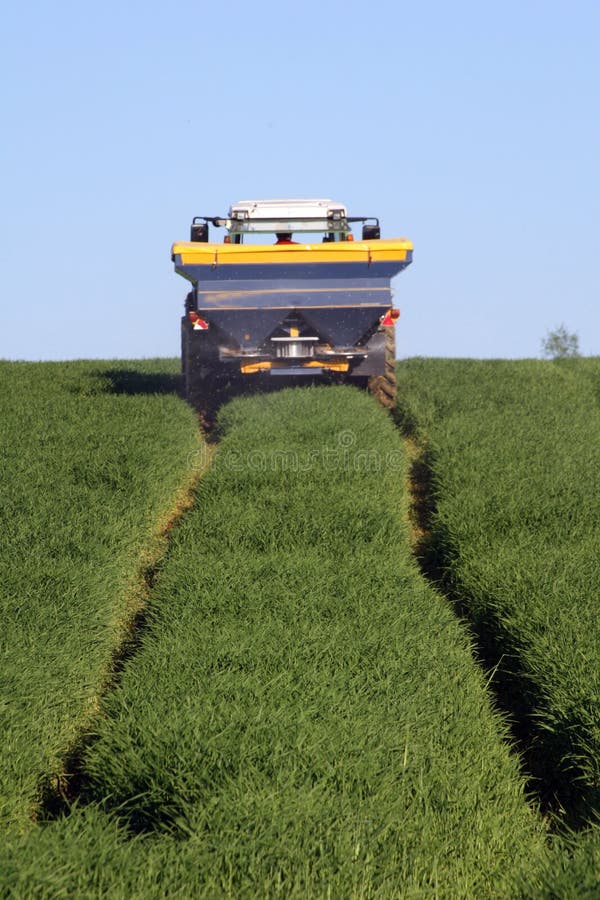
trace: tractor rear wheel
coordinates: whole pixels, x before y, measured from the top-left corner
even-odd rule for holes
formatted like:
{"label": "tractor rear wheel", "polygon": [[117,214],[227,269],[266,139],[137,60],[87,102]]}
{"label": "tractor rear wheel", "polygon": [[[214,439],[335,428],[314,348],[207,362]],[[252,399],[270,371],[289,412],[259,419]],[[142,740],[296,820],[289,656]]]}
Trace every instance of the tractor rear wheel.
{"label": "tractor rear wheel", "polygon": [[397,396],[396,361],[395,354],[395,326],[385,326],[385,340],[384,373],[369,377],[368,384],[369,391],[377,398],[381,405],[389,409],[395,408]]}
{"label": "tractor rear wheel", "polygon": [[221,391],[219,365],[218,348],[206,333],[194,331],[187,317],[183,317],[181,325],[182,367],[182,376],[183,396],[198,412],[202,424],[206,427],[211,427],[219,404]]}

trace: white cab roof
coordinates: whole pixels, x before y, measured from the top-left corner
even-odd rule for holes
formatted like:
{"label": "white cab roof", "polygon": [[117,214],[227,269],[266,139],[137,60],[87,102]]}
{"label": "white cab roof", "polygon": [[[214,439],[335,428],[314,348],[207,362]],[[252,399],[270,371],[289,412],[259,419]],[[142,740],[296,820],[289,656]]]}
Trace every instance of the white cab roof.
{"label": "white cab roof", "polygon": [[311,231],[349,230],[346,222],[347,214],[345,205],[329,199],[268,199],[266,200],[244,200],[231,205],[227,227],[234,232]]}
{"label": "white cab roof", "polygon": [[230,214],[232,218],[237,218],[236,213],[241,213],[244,218],[279,219],[312,218],[322,219],[333,211],[340,211],[343,217],[346,218],[346,208],[344,204],[328,199],[269,199],[267,200],[243,200],[231,205]]}

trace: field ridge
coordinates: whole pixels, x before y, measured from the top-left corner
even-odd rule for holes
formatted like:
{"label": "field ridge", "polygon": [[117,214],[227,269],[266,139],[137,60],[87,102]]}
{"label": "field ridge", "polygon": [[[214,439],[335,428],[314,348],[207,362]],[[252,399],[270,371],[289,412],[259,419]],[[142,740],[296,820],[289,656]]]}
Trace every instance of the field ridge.
{"label": "field ridge", "polygon": [[532,747],[532,710],[525,709],[519,686],[524,673],[520,672],[518,658],[510,658],[510,674],[500,665],[508,659],[507,647],[500,638],[495,639],[496,629],[484,627],[471,616],[462,596],[448,575],[450,557],[436,532],[434,523],[436,510],[434,463],[430,446],[402,416],[399,407],[393,415],[403,436],[409,461],[407,485],[410,499],[411,545],[420,572],[440,597],[447,602],[471,636],[474,662],[482,669],[492,705],[500,714],[507,728],[506,740],[511,753],[515,755],[526,784],[526,795],[533,810],[545,812],[549,811],[549,791],[544,789],[542,771]]}
{"label": "field ridge", "polygon": [[598,360],[567,361],[569,365],[538,361],[412,360],[399,365],[400,396],[396,418],[403,431],[420,444],[430,496],[430,536],[421,550],[421,567],[441,588],[471,629],[482,664],[491,671],[490,685],[509,720],[529,778],[528,789],[540,797],[542,808],[558,828],[586,829],[600,813],[598,703],[599,675],[594,663],[598,641],[594,618],[597,577],[597,512],[600,429],[598,413]]}
{"label": "field ridge", "polygon": [[83,361],[68,363],[0,363],[0,463],[3,473],[0,509],[0,609],[3,625],[0,641],[0,740],[4,763],[0,776],[0,819],[6,828],[27,831],[40,815],[39,804],[53,782],[62,784],[65,761],[97,717],[102,694],[108,681],[115,647],[121,647],[143,598],[143,575],[162,556],[160,530],[164,530],[203,445],[195,416],[173,390],[176,361],[147,360],[134,363],[126,361]]}
{"label": "field ridge", "polygon": [[93,702],[93,710],[86,722],[82,722],[79,734],[65,752],[63,764],[40,785],[41,800],[34,819],[46,823],[68,814],[86,789],[85,757],[98,737],[94,726],[109,693],[118,689],[124,670],[140,649],[143,637],[148,628],[148,600],[155,586],[168,550],[170,535],[196,501],[198,483],[208,470],[215,453],[216,447],[202,444],[174,497],[171,505],[157,519],[147,546],[141,550],[139,564],[131,579],[131,584],[122,599],[123,615],[121,626],[122,632],[113,649],[110,661],[107,665],[103,684]]}

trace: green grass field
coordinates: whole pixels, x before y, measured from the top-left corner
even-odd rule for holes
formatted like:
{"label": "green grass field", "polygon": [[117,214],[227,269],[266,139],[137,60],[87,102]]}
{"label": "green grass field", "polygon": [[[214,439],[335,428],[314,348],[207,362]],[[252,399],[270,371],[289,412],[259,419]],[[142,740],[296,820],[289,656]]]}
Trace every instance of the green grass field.
{"label": "green grass field", "polygon": [[[399,365],[399,428],[370,398],[350,388],[310,388],[236,399],[222,410],[214,453],[205,446],[193,412],[179,399],[176,361],[0,364],[2,492],[2,580],[0,894],[11,897],[84,897],[243,896],[595,898],[600,880],[600,717],[600,633],[597,626],[600,486],[600,359],[557,362],[412,359]],[[426,530],[412,531],[411,516]]]}
{"label": "green grass field", "polygon": [[[95,734],[81,762],[80,796],[70,813],[9,833],[0,854],[2,892],[16,896],[204,896],[505,897],[541,891],[547,878],[545,832],[538,814],[526,803],[518,761],[486,689],[486,675],[474,660],[468,636],[450,606],[421,577],[410,551],[406,453],[394,424],[368,397],[346,388],[321,388],[236,400],[223,410],[220,441],[214,463],[198,485],[195,505],[169,534],[169,548],[148,598],[145,629],[116,686],[102,694],[100,715],[85,726]],[[86,535],[94,573],[105,593],[82,589],[84,628],[70,624],[58,645],[65,660],[84,660],[90,689],[70,711],[69,728],[85,720],[88,697],[97,697],[117,633],[110,627],[137,567],[144,538],[152,543],[152,525],[187,477],[197,440],[190,411],[172,393],[152,393],[170,381],[134,370],[120,379],[67,368],[62,380],[82,436],[97,427],[96,466],[112,474],[95,514],[87,494],[70,513],[63,496],[46,502],[66,524],[88,514],[77,534]],[[30,789],[20,792],[22,808],[33,799],[36,780],[61,756],[58,730],[36,763]],[[21,649],[20,662],[33,689],[48,697],[42,674]],[[64,671],[62,690],[80,697],[76,672]],[[117,564],[118,535],[130,534],[134,518],[138,530]],[[79,556],[62,562],[71,577],[80,570]],[[69,604],[56,599],[57,618],[68,619]],[[123,450],[118,462],[100,462],[114,451],[112,440]],[[45,428],[48,417],[32,415],[32,428]],[[93,663],[82,641],[97,647]],[[76,451],[89,460],[83,436]],[[95,637],[85,631],[96,622]]]}

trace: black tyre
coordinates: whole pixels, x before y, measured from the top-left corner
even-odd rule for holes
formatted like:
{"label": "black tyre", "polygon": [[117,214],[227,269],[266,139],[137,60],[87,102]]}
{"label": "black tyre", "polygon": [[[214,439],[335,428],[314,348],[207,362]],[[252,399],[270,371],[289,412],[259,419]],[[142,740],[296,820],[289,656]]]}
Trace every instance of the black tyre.
{"label": "black tyre", "polygon": [[182,360],[182,392],[184,397],[198,412],[203,425],[210,428],[221,400],[221,375],[218,348],[213,338],[206,332],[194,330],[188,318],[183,316],[181,324]]}
{"label": "black tyre", "polygon": [[390,409],[396,406],[397,395],[395,329],[393,326],[385,326],[385,341],[384,370],[383,374],[371,376],[368,381],[368,389],[378,400],[382,406]]}

